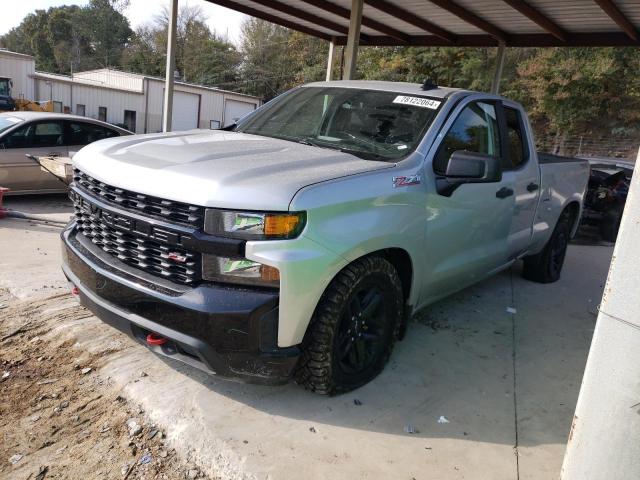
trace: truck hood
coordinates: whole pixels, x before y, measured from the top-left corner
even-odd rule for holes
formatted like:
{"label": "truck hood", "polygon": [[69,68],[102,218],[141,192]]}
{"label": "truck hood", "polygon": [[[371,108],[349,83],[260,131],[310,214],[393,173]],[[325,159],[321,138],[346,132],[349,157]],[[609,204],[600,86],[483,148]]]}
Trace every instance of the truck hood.
{"label": "truck hood", "polygon": [[364,160],[349,154],[283,140],[240,133],[222,131],[194,130],[186,132],[116,137],[96,142],[83,148],[73,158],[74,166],[104,183],[135,192],[187,203],[211,207],[252,210],[287,210],[292,199],[298,190],[312,184],[349,175],[393,167],[393,163]]}

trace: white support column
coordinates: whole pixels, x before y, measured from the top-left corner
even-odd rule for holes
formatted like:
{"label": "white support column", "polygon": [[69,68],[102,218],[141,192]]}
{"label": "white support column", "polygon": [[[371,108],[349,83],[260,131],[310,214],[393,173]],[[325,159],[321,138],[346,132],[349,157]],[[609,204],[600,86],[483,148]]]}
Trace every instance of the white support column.
{"label": "white support column", "polygon": [[163,112],[163,132],[169,132],[172,128],[172,115],[175,65],[176,35],[178,8],[178,0],[171,0],[170,15],[168,27],[166,70]]}
{"label": "white support column", "polygon": [[345,80],[350,80],[355,78],[358,51],[362,17],[363,7],[363,0],[352,0],[351,4],[350,21],[346,49],[346,63],[343,78]]}
{"label": "white support column", "polygon": [[[561,473],[561,480],[606,479],[640,479],[640,296],[637,291],[640,280],[640,258],[637,253],[640,242],[640,175],[637,170],[633,177],[615,247],[607,281],[591,345]],[[640,162],[640,151],[635,168]]]}
{"label": "white support column", "polygon": [[500,88],[500,82],[501,80],[506,52],[506,46],[504,42],[500,42],[498,48],[496,58],[496,68],[494,73],[494,77],[492,82],[491,91],[492,94],[499,94]]}
{"label": "white support column", "polygon": [[335,50],[336,43],[335,38],[332,38],[329,44],[328,60],[327,67],[326,77],[326,81],[331,81],[333,77],[333,66],[334,62]]}

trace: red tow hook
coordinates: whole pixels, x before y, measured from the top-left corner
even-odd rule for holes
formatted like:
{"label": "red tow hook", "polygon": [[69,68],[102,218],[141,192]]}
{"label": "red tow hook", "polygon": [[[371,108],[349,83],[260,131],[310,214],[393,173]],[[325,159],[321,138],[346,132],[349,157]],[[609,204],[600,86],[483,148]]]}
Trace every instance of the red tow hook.
{"label": "red tow hook", "polygon": [[159,336],[155,334],[151,333],[152,334],[148,334],[146,338],[146,342],[150,345],[157,346],[162,345],[168,342],[168,339],[164,337]]}
{"label": "red tow hook", "polygon": [[76,296],[80,294],[80,291],[78,287],[74,286],[73,288],[72,286],[71,293],[72,295]]}

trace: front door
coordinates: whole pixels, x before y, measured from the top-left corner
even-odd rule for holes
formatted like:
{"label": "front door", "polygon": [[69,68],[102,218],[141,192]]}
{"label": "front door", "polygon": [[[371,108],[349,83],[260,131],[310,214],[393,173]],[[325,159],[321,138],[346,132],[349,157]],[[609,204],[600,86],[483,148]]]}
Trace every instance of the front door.
{"label": "front door", "polygon": [[1,140],[0,155],[0,186],[7,187],[13,192],[39,192],[55,190],[59,191],[65,189],[64,185],[54,175],[43,170],[34,160],[27,158],[26,153],[35,156],[67,156],[68,153],[64,138],[64,125],[62,121],[40,121],[30,123],[6,134]]}
{"label": "front door", "polygon": [[506,130],[505,141],[507,145],[503,159],[503,179],[510,183],[514,191],[514,206],[513,219],[508,240],[508,251],[511,259],[517,258],[527,250],[531,244],[532,232],[537,203],[540,192],[540,171],[536,162],[531,159],[531,153],[535,147],[526,134],[525,119],[524,113],[515,104],[511,105],[507,103],[504,107],[505,123]]}
{"label": "front door", "polygon": [[[438,193],[434,186],[427,196],[427,216],[426,239],[423,274],[423,283],[426,287],[422,300],[428,302],[469,285],[502,267],[508,263],[507,243],[511,226],[514,204],[512,186],[508,178],[503,178],[501,182],[468,184],[461,185],[448,197]],[[433,155],[433,162],[427,162],[426,168],[434,170],[427,173],[427,178],[444,175],[449,158],[453,152],[460,150],[502,157],[503,153],[499,116],[499,104],[491,101],[470,100],[457,107],[443,128],[440,142],[435,143],[429,155]]]}

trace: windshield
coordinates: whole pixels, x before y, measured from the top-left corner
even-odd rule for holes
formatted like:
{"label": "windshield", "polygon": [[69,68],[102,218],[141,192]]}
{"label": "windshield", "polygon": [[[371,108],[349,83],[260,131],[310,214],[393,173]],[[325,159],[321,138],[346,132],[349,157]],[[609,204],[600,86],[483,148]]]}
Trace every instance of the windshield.
{"label": "windshield", "polygon": [[404,157],[415,149],[434,118],[442,101],[437,99],[382,91],[331,87],[303,87],[277,99],[239,124],[235,131],[276,138],[343,151],[366,159],[388,161],[393,161]]}
{"label": "windshield", "polygon": [[7,129],[23,121],[22,119],[16,117],[6,116],[0,116],[0,132],[2,132]]}

